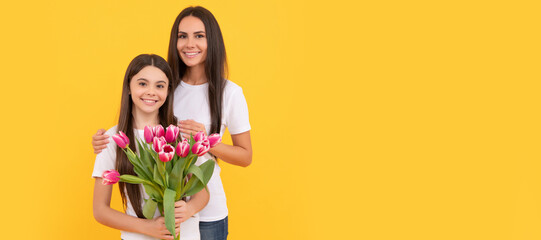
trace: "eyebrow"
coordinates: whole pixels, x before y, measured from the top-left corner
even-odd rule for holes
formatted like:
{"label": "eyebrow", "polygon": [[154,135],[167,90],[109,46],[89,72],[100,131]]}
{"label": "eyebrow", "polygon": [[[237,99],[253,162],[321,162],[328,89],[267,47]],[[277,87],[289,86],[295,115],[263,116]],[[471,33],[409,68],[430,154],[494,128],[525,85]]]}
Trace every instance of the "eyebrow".
{"label": "eyebrow", "polygon": [[[137,80],[139,81],[140,80],[148,82],[150,81],[145,78],[138,78]],[[168,83],[164,80],[160,80],[155,83],[163,83],[167,84]]]}
{"label": "eyebrow", "polygon": [[[194,34],[201,33],[206,33],[203,31],[198,31],[194,32]],[[188,34],[185,32],[179,31],[180,34]]]}

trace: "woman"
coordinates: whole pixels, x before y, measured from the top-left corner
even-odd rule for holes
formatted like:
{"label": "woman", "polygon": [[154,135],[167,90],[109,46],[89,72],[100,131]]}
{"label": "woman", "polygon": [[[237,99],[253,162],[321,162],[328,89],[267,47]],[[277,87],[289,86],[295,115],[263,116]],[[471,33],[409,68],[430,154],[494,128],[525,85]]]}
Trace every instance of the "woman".
{"label": "woman", "polygon": [[[198,6],[185,8],[177,17],[172,28],[168,53],[168,61],[173,73],[173,87],[175,87],[174,115],[180,120],[178,125],[185,136],[204,130],[207,134],[216,133],[223,135],[225,128],[229,129],[233,145],[221,143],[215,147],[206,155],[198,159],[198,165],[208,160],[220,159],[231,164],[245,167],[251,164],[252,158],[252,151],[250,135],[251,126],[249,122],[247,105],[241,87],[226,79],[227,66],[225,48],[220,28],[212,13],[203,7]],[[185,204],[184,209],[188,216],[200,212],[200,224],[201,240],[227,239],[228,229],[228,213],[225,194],[220,177],[220,167],[216,164],[213,176],[208,184],[210,199],[207,205]],[[93,145],[96,153],[102,150],[107,142],[107,135],[103,135],[104,130],[100,129],[93,137]]]}

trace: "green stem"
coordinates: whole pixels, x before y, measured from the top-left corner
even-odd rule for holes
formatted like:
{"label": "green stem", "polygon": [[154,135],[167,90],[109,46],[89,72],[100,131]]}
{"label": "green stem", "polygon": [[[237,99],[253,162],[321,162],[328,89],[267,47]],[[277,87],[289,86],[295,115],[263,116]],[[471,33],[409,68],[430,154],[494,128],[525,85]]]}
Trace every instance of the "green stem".
{"label": "green stem", "polygon": [[167,171],[166,167],[166,163],[164,162],[163,161],[164,171],[164,175],[162,175],[165,187],[166,186],[169,184],[167,182],[166,184],[165,174]]}

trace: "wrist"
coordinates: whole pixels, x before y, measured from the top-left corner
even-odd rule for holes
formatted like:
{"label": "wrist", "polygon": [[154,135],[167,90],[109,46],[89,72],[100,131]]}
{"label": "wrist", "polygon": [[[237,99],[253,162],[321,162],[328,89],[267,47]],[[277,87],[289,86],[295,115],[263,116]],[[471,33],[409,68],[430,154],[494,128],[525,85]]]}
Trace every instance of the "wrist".
{"label": "wrist", "polygon": [[195,215],[196,211],[195,207],[194,207],[192,202],[192,205],[190,200],[188,203],[187,201],[186,208],[187,211],[186,212],[188,216],[189,217],[193,217],[191,216]]}
{"label": "wrist", "polygon": [[152,223],[152,219],[148,219],[144,218],[146,219],[137,219],[139,220],[136,229],[135,227],[135,232],[146,235],[150,235],[150,226]]}

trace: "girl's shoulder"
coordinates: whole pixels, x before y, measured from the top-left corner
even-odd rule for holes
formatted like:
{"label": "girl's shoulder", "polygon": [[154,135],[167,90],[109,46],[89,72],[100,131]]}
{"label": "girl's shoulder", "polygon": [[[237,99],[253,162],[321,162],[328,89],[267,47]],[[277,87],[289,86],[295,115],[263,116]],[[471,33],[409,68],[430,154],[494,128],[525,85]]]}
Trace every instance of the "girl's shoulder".
{"label": "girl's shoulder", "polygon": [[116,125],[108,129],[105,133],[107,135],[111,137],[116,134],[118,133],[118,125]]}

